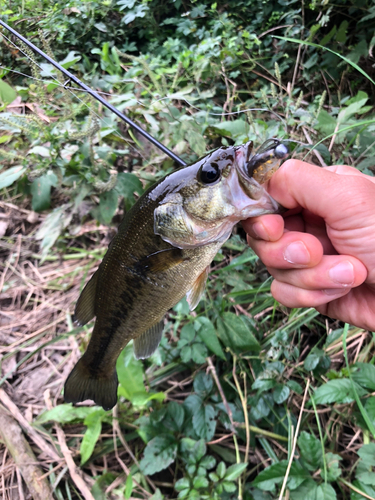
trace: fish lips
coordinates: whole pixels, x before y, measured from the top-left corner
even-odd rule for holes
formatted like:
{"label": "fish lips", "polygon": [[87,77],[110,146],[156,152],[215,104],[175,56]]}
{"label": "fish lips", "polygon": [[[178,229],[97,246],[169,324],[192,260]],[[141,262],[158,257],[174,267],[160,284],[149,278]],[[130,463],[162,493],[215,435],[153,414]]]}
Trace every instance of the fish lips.
{"label": "fish lips", "polygon": [[273,214],[278,213],[283,208],[267,191],[264,186],[258,183],[254,178],[250,178],[238,165],[237,168],[233,169],[228,179],[228,184],[230,192],[231,203],[235,210],[235,215],[238,220],[243,220],[252,217],[268,214]]}

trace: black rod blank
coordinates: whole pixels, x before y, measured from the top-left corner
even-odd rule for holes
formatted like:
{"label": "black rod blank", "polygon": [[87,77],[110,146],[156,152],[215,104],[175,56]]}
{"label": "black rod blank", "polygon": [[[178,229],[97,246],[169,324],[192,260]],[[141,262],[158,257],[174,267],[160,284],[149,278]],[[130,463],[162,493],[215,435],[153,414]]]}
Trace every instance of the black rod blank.
{"label": "black rod blank", "polygon": [[182,159],[165,146],[116,108],[108,102],[96,92],[81,81],[73,74],[64,68],[31,42],[29,41],[19,33],[0,19],[0,25],[7,29],[9,31],[35,52],[40,55],[72,81],[101,103],[120,118],[137,131],[158,148],[166,154],[181,166],[185,166],[187,164]]}

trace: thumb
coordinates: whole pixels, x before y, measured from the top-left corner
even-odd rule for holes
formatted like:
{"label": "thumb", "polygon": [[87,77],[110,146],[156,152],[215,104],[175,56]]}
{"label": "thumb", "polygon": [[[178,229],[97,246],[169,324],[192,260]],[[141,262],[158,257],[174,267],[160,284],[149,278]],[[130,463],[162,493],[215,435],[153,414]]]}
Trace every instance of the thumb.
{"label": "thumb", "polygon": [[267,191],[282,205],[289,209],[300,207],[304,208],[323,218],[328,224],[334,226],[340,221],[349,218],[356,219],[359,214],[363,217],[372,215],[371,220],[375,211],[375,186],[370,177],[360,173],[352,167],[339,166],[323,168],[297,160],[288,160],[283,165],[270,179]]}

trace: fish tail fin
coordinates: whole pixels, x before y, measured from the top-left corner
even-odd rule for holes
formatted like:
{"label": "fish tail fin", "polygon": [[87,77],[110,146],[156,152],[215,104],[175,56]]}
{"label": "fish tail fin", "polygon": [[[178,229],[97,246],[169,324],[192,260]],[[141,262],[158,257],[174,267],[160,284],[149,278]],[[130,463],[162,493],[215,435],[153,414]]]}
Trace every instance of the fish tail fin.
{"label": "fish tail fin", "polygon": [[82,357],[77,363],[69,375],[65,383],[64,390],[64,399],[66,403],[77,403],[91,398],[97,405],[102,406],[104,410],[110,410],[117,404],[117,391],[118,381],[116,369],[108,376],[93,375],[86,365],[84,357]]}

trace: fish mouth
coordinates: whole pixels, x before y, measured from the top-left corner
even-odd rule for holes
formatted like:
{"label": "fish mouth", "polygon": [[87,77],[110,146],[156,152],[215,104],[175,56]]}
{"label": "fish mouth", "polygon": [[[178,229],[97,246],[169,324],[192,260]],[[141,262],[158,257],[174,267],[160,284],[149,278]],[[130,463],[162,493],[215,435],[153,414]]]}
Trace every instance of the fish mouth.
{"label": "fish mouth", "polygon": [[267,191],[264,185],[259,184],[254,178],[249,177],[243,169],[238,166],[238,168],[233,169],[228,179],[228,184],[230,192],[231,203],[235,210],[235,217],[239,220],[243,220],[250,217],[254,217],[262,215],[278,213],[282,207]]}

